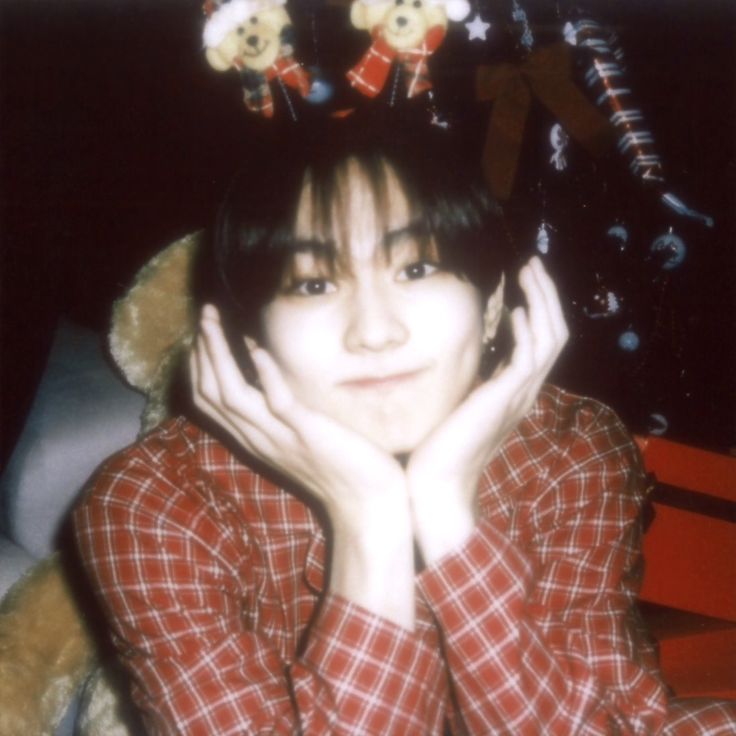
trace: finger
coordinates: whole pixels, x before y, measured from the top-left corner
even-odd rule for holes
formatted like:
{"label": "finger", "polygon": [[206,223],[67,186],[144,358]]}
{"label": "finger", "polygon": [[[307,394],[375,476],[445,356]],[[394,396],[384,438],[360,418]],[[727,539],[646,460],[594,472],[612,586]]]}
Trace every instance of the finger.
{"label": "finger", "polygon": [[554,337],[557,344],[564,344],[568,337],[568,330],[557,288],[553,280],[542,263],[541,259],[535,257],[530,260],[530,267],[536,277],[537,282],[540,288],[540,295],[546,305],[546,310]]}
{"label": "finger", "polygon": [[252,427],[277,441],[286,439],[290,434],[270,408],[264,394],[246,381],[233,357],[226,340],[217,320],[202,319],[203,348],[201,352],[203,356],[200,362],[201,391],[219,417],[230,426],[235,426],[240,432],[249,432]]}
{"label": "finger", "polygon": [[[293,440],[293,433],[289,432],[269,414],[264,400],[252,404],[250,413],[241,405],[234,409],[226,405],[234,402],[226,402],[221,396],[213,375],[212,366],[201,336],[197,345],[190,355],[190,371],[195,388],[194,393],[195,405],[207,416],[228,431],[249,452],[260,459],[268,462],[276,452]],[[259,403],[263,409],[263,418],[258,419]]]}
{"label": "finger", "polygon": [[533,369],[534,363],[533,344],[531,328],[528,315],[526,311],[523,307],[516,307],[511,313],[510,318],[514,343],[514,347],[509,365],[509,368],[526,373]]}
{"label": "finger", "polygon": [[314,432],[318,434],[325,429],[321,417],[298,401],[284,378],[278,365],[269,353],[261,348],[251,349],[251,357],[256,368],[263,391],[264,397],[270,411],[303,441],[307,441],[308,436]]}
{"label": "finger", "polygon": [[549,307],[539,271],[535,267],[534,258],[519,272],[519,282],[525,294],[528,305],[529,320],[533,341],[534,355],[537,365],[541,366],[545,364],[550,353],[554,352],[556,344],[555,334]]}
{"label": "finger", "polygon": [[277,364],[268,352],[262,348],[248,346],[252,360],[256,368],[266,401],[272,412],[277,415],[284,416],[288,414],[294,403],[293,394],[285,381]]}

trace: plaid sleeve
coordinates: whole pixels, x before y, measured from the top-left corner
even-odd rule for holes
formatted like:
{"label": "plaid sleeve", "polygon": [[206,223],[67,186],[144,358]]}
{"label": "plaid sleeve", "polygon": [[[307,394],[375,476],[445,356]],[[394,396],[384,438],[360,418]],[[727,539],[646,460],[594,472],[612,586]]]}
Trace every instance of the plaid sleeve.
{"label": "plaid sleeve", "polygon": [[[414,634],[340,597],[327,595],[317,625],[311,632],[305,655],[292,670],[295,696],[301,714],[304,733],[387,734],[425,734],[438,729],[437,719],[441,710],[437,701],[438,681],[444,676],[441,661],[436,651]],[[316,673],[329,685],[316,695],[321,699],[315,703],[315,692],[308,677],[303,679],[302,673],[309,670]],[[312,714],[333,713],[329,730],[321,730],[312,721]]]}
{"label": "plaid sleeve", "polygon": [[632,445],[624,433],[591,425],[559,452],[554,475],[541,479],[528,515],[532,530],[529,543],[520,544],[487,520],[481,521],[472,538],[458,553],[451,554],[423,573],[419,584],[445,635],[447,657],[461,713],[470,733],[548,734],[652,734],[661,729],[666,706],[662,685],[639,660],[633,627],[629,625],[632,571],[638,558],[638,514],[641,502],[640,473]]}
{"label": "plaid sleeve", "polygon": [[426,707],[442,671],[437,657],[412,634],[328,594],[311,630],[304,655],[292,662],[285,662],[269,636],[245,628],[242,613],[245,596],[237,569],[244,557],[223,527],[214,526],[204,507],[183,503],[174,485],[182,479],[155,475],[158,471],[129,463],[123,467],[108,467],[98,479],[93,492],[75,511],[75,529],[81,556],[106,609],[118,651],[133,676],[133,694],[151,734],[206,736],[236,734],[424,733]]}

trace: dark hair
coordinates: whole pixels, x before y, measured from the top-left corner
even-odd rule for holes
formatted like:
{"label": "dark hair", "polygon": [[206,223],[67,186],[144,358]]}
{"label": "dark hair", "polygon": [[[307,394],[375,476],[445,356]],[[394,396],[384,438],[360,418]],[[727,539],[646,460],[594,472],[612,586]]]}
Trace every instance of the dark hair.
{"label": "dark hair", "polygon": [[412,127],[403,120],[356,117],[322,122],[318,128],[294,131],[274,144],[259,146],[233,181],[208,238],[202,265],[205,277],[199,297],[218,306],[229,334],[258,336],[261,309],[275,296],[297,242],[294,232],[297,205],[308,173],[312,200],[312,210],[321,226],[329,226],[334,198],[338,192],[337,174],[350,158],[355,161],[368,180],[378,204],[386,200],[386,166],[396,175],[415,216],[420,233],[436,247],[442,265],[474,283],[487,296],[499,282],[507,250],[499,209],[486,193],[478,163],[472,161],[446,131],[424,125]]}

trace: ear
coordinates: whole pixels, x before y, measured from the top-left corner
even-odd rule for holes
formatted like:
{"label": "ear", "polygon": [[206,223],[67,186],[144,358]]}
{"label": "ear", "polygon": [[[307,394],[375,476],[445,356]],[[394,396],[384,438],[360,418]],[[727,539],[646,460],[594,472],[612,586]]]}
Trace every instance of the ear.
{"label": "ear", "polygon": [[368,28],[367,14],[367,10],[362,0],[354,0],[351,6],[350,15],[351,23],[356,29],[365,30]]}
{"label": "ear", "polygon": [[282,6],[278,6],[269,10],[270,19],[276,29],[281,29],[287,26],[291,25],[291,20],[286,9]]}
{"label": "ear", "polygon": [[492,294],[488,298],[483,319],[483,343],[486,344],[493,340],[496,336],[504,309],[505,276],[502,274],[498,285]]}
{"label": "ear", "polygon": [[222,72],[226,71],[231,68],[232,64],[217,48],[207,48],[205,54],[207,61],[212,68],[217,71]]}
{"label": "ear", "polygon": [[429,28],[435,26],[441,26],[446,29],[448,22],[448,17],[444,5],[438,4],[425,4],[424,9],[424,14],[428,29]]}

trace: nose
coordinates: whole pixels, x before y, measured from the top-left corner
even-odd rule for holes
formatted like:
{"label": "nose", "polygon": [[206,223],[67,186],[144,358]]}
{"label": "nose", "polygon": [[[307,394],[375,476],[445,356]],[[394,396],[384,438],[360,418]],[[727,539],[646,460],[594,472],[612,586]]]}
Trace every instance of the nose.
{"label": "nose", "polygon": [[400,27],[401,27],[405,26],[408,22],[407,18],[403,16],[398,16],[396,19],[396,24]]}
{"label": "nose", "polygon": [[259,42],[259,38],[255,35],[252,35],[247,38],[247,44],[253,48],[257,48]]}
{"label": "nose", "polygon": [[378,352],[395,348],[405,343],[409,336],[409,330],[401,307],[381,285],[361,285],[350,297],[345,334],[345,346],[351,352]]}

